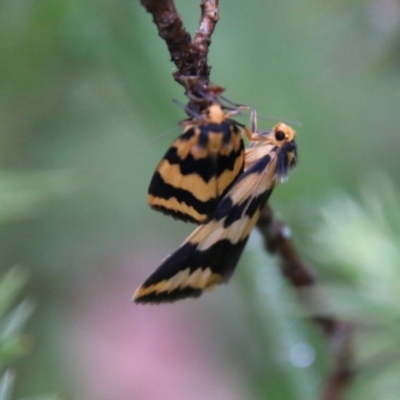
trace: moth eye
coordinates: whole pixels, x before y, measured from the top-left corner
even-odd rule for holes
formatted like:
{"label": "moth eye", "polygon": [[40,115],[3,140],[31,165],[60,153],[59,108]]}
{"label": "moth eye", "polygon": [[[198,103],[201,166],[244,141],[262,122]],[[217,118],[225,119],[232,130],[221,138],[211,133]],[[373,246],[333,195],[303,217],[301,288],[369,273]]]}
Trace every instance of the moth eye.
{"label": "moth eye", "polygon": [[279,130],[275,132],[275,136],[276,140],[281,141],[285,138],[285,133],[282,131]]}

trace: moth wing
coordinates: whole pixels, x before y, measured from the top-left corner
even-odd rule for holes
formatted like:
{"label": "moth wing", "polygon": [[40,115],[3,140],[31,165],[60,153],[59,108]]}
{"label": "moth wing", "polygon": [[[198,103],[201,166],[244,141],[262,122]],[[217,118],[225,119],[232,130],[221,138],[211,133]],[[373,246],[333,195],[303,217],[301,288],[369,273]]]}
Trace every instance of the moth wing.
{"label": "moth wing", "polygon": [[219,147],[216,159],[217,168],[216,172],[217,180],[217,196],[220,200],[225,195],[237,178],[244,171],[245,154],[243,138],[242,136],[243,132],[242,128],[239,129],[236,125],[231,125],[229,131],[228,140],[224,139]]}
{"label": "moth wing", "polygon": [[[256,168],[251,168],[241,176],[240,183],[236,182],[219,204],[213,218],[209,223],[199,226],[174,253],[168,256],[158,268],[137,290],[134,295],[134,302],[139,303],[155,303],[170,302],[189,297],[198,297],[206,290],[212,289],[215,285],[227,281],[233,273],[250,234],[259,217],[261,210],[272,190],[266,185],[258,185],[258,194],[253,194],[254,182],[258,181],[264,162]],[[250,195],[252,200],[250,205],[247,203]],[[247,207],[244,214],[243,207]]]}
{"label": "moth wing", "polygon": [[[199,297],[206,290],[211,290],[214,286],[228,280],[239,259],[248,237],[243,242],[233,243],[227,238],[219,238],[208,247],[204,247],[209,241],[211,237],[215,237],[215,229],[219,230],[214,221],[208,224],[199,226],[193,233],[175,252],[168,256],[152,275],[136,290],[133,298],[136,303],[156,303],[171,302],[190,297]],[[220,226],[224,224],[219,222]]]}
{"label": "moth wing", "polygon": [[[148,201],[151,207],[175,218],[200,224],[208,221],[215,210],[219,201],[243,170],[244,164],[244,146],[240,131],[234,127],[228,141],[221,139],[222,133],[210,133],[216,137],[204,141],[204,135],[198,127],[191,127],[182,134],[172,145],[159,164],[152,178],[148,192]],[[214,141],[218,145],[213,145]]]}

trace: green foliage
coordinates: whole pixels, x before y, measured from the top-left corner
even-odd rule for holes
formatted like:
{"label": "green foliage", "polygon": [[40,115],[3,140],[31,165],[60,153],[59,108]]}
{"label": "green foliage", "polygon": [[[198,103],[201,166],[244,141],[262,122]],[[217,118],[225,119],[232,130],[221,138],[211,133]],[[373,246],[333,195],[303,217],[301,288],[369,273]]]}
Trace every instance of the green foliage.
{"label": "green foliage", "polygon": [[2,376],[0,379],[0,399],[3,400],[11,400],[12,396],[12,391],[15,378],[15,374],[14,373],[10,371],[6,371]]}
{"label": "green foliage", "polygon": [[328,270],[331,278],[326,284],[325,291],[329,307],[327,311],[332,312],[353,324],[355,335],[355,357],[358,374],[350,399],[375,399],[381,397],[383,392],[385,399],[397,399],[400,388],[398,377],[400,373],[400,308],[400,247],[400,195],[392,182],[380,174],[371,178],[361,191],[361,202],[344,194],[338,196],[322,208],[322,222],[314,237],[315,246],[314,251],[316,260]]}
{"label": "green foliage", "polygon": [[39,171],[17,172],[0,171],[0,224],[11,222],[25,218],[31,218],[41,213],[43,208],[44,203],[48,202],[55,198],[62,197],[73,191],[70,180],[67,173],[62,171]]}
{"label": "green foliage", "polygon": [[[13,388],[16,376],[14,372],[7,370],[0,379],[0,400],[12,400],[12,396]],[[32,397],[21,399],[19,400],[67,400],[63,397],[58,395],[43,395],[45,396]]]}
{"label": "green foliage", "polygon": [[11,307],[16,300],[27,281],[27,274],[19,268],[13,268],[8,273],[1,277],[0,286],[0,373],[2,376],[0,380],[0,400],[11,400],[12,390],[16,374],[7,369],[14,361],[27,353],[30,347],[30,340],[22,334],[22,330],[33,310],[33,305],[28,300],[24,300],[10,311]]}
{"label": "green foliage", "polygon": [[[263,250],[260,238],[257,234],[251,237],[251,251],[246,251],[244,262],[247,268],[245,273],[240,273],[241,298],[244,303],[242,307],[246,316],[243,321],[246,327],[251,327],[245,342],[239,343],[241,362],[250,367],[248,374],[250,384],[259,399],[268,398],[301,400],[306,399],[317,399],[323,379],[323,373],[327,372],[324,354],[326,350],[321,337],[314,326],[310,325],[304,317],[302,306],[298,301],[292,287],[286,282],[277,266],[278,260],[267,255]],[[280,382],[287,382],[283,386]]]}
{"label": "green foliage", "polygon": [[1,278],[0,285],[0,371],[4,372],[5,368],[28,351],[29,347],[29,340],[23,336],[21,332],[27,320],[30,316],[33,310],[33,305],[27,300],[22,301],[18,306],[9,311],[12,305],[20,294],[20,292],[26,283],[27,277],[26,273],[18,268],[12,268],[6,275]]}
{"label": "green foliage", "polygon": [[[16,373],[9,369],[16,360],[25,355],[32,349],[32,339],[22,332],[28,320],[31,316],[34,310],[34,304],[28,299],[23,300],[16,306],[12,307],[21,293],[27,281],[28,276],[26,272],[19,267],[14,267],[1,277],[0,284],[0,372],[1,376],[0,381],[0,400],[11,400]],[[62,400],[59,396],[51,395],[25,399],[28,400]]]}

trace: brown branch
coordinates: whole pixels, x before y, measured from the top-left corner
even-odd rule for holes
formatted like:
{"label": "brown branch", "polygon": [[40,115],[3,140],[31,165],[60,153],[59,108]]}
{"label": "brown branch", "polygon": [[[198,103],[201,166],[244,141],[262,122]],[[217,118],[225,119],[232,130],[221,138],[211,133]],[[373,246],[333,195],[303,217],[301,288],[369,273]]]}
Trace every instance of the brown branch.
{"label": "brown branch", "polygon": [[208,66],[208,52],[211,41],[211,37],[214,31],[216,23],[217,23],[219,18],[218,7],[218,0],[202,0],[201,5],[202,14],[200,19],[199,26],[192,44],[193,51],[198,55],[197,65],[197,69],[200,75],[209,78],[211,67]]}
{"label": "brown branch", "polygon": [[[257,225],[263,236],[266,249],[271,253],[279,256],[281,263],[282,273],[297,290],[308,288],[314,288],[317,284],[316,279],[311,267],[301,258],[291,238],[290,228],[281,221],[275,219],[271,208],[267,205],[263,211]],[[353,377],[354,373],[352,366],[352,345],[351,341],[352,333],[351,326],[347,323],[340,321],[333,317],[318,317],[311,320],[321,328],[323,334],[326,338],[330,349],[331,359],[330,371],[323,389],[321,400],[342,400],[344,397],[344,392]],[[318,300],[315,296],[314,300]],[[322,303],[323,299],[319,299]]]}
{"label": "brown branch", "polygon": [[174,62],[178,70],[184,69],[186,64],[191,64],[189,57],[191,49],[191,44],[192,42],[190,34],[186,31],[181,18],[176,9],[173,0],[141,0],[141,2],[148,12],[152,14],[154,23],[157,27],[159,35],[166,43],[171,57],[171,61]]}
{"label": "brown branch", "polygon": [[153,21],[157,27],[159,36],[164,39],[166,43],[172,59],[178,69],[173,74],[174,79],[179,83],[185,87],[185,93],[190,99],[188,107],[194,111],[199,113],[209,105],[215,97],[221,94],[224,89],[219,86],[210,84],[209,77],[211,68],[208,64],[208,53],[212,35],[217,22],[219,18],[218,9],[218,0],[202,0],[201,5],[202,12],[197,32],[193,41],[190,35],[185,28],[181,18],[174,4],[173,0],[141,0],[142,4],[153,17]]}

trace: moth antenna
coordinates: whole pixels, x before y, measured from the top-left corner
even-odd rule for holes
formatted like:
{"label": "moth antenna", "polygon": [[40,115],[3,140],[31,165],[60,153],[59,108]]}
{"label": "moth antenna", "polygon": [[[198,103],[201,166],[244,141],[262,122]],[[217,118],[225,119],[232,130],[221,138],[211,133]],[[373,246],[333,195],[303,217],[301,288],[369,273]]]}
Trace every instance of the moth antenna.
{"label": "moth antenna", "polygon": [[187,94],[187,95],[191,101],[192,101],[195,103],[204,103],[204,101],[208,101],[210,103],[216,103],[220,104],[220,102],[217,97],[209,94],[201,90],[197,90],[197,92],[201,95],[199,96],[198,96],[189,91]]}
{"label": "moth antenna", "polygon": [[135,149],[132,154],[144,153],[142,151],[147,149],[152,145],[160,140],[164,137],[170,134],[174,131],[180,129],[182,129],[178,126],[174,126],[174,127],[167,130],[148,140],[141,146]]}
{"label": "moth antenna", "polygon": [[220,104],[218,105],[222,105],[218,98],[200,89],[198,92],[199,92],[203,99],[204,99],[210,102]]}
{"label": "moth antenna", "polygon": [[289,125],[300,126],[298,127],[302,126],[302,122],[296,120],[285,118],[273,116],[258,116],[258,119],[278,121],[281,121],[286,123]]}
{"label": "moth antenna", "polygon": [[201,119],[201,115],[196,112],[188,107],[188,106],[182,103],[178,100],[176,99],[172,99],[172,102],[179,106],[180,107],[184,109],[184,110],[187,114],[195,119]]}
{"label": "moth antenna", "polygon": [[232,102],[232,101],[223,96],[219,96],[222,100],[229,104],[233,106],[237,109],[243,109],[249,110],[253,109],[250,106],[239,103]]}
{"label": "moth antenna", "polygon": [[184,109],[186,108],[186,105],[181,102],[180,101],[176,99],[172,99],[172,102],[180,107]]}
{"label": "moth antenna", "polygon": [[235,103],[223,96],[219,96],[222,100],[229,104],[233,106],[235,108],[229,107],[224,106],[233,113],[231,113],[231,115],[235,115],[239,114],[241,110],[250,110],[250,129],[249,129],[245,127],[245,131],[246,135],[249,139],[250,140],[252,140],[252,133],[256,133],[257,129],[257,113],[255,109],[256,108],[250,107],[250,106],[238,103]]}

